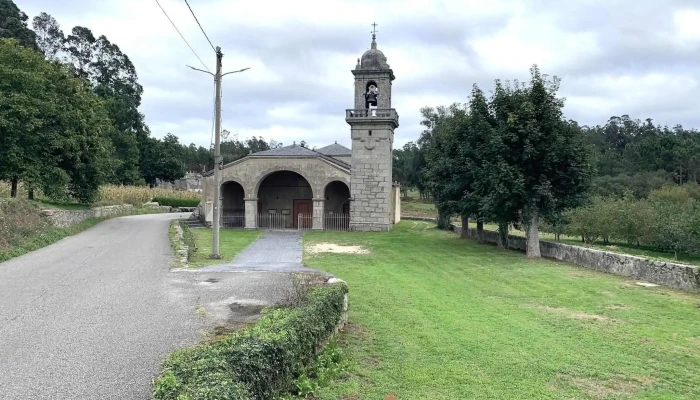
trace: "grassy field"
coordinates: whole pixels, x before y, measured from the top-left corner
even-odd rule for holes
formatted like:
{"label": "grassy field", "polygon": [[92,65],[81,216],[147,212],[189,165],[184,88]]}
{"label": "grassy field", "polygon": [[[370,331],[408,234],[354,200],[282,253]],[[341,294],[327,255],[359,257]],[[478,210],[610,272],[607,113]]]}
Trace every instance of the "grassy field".
{"label": "grassy field", "polygon": [[212,230],[207,228],[192,229],[198,249],[191,260],[188,263],[190,267],[200,267],[219,264],[229,262],[234,258],[237,253],[244,249],[259,237],[263,231],[259,230],[227,229],[220,229],[220,253],[223,259],[210,259],[209,256],[211,254],[213,237]]}
{"label": "grassy field", "polygon": [[[589,244],[582,243],[579,237],[574,237],[562,235],[559,242],[602,250],[660,260],[664,261],[681,262],[696,265],[700,265],[700,254],[679,254],[676,260],[674,253],[658,251],[648,247],[634,247],[622,242],[613,242],[607,245],[601,243]],[[433,203],[422,201],[418,196],[418,192],[409,192],[409,199],[402,200],[401,207],[401,215],[404,217],[419,217],[436,218],[437,212]],[[555,235],[550,233],[540,232],[540,240],[555,241]],[[512,228],[509,233],[515,236],[525,237],[527,233]],[[497,231],[499,226],[493,224],[485,224],[484,230]],[[459,224],[460,222],[455,218],[452,223]]]}
{"label": "grassy field", "polygon": [[[310,232],[305,233],[305,265],[327,271],[347,281],[350,287],[350,324],[339,340],[353,362],[349,375],[320,391],[318,399],[382,399],[392,393],[399,399],[700,399],[700,296],[660,287],[643,289],[632,280],[545,260],[529,261],[521,253],[504,251],[432,229],[425,223],[404,221],[390,233]],[[309,253],[308,246],[322,242],[364,246],[370,254]]]}

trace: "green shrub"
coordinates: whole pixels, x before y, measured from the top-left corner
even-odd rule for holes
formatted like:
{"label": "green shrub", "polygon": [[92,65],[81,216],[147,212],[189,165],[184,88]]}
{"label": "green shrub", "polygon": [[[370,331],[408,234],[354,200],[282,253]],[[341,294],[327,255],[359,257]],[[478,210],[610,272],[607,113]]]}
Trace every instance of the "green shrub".
{"label": "green shrub", "polygon": [[318,287],[309,292],[297,308],[270,308],[258,322],[217,342],[202,344],[195,347],[174,352],[166,360],[163,373],[154,383],[154,400],[219,399],[242,399],[258,400],[271,399],[292,389],[295,379],[302,375],[314,358],[318,347],[331,335],[341,316],[347,285],[339,284]]}
{"label": "green shrub", "polygon": [[200,199],[185,198],[175,197],[154,197],[152,201],[157,202],[162,206],[179,207],[196,207],[200,204]]}
{"label": "green shrub", "polygon": [[187,258],[189,262],[197,250],[196,240],[191,230],[186,222],[180,219],[178,222],[183,232],[183,239],[185,243],[188,247],[188,253]]}

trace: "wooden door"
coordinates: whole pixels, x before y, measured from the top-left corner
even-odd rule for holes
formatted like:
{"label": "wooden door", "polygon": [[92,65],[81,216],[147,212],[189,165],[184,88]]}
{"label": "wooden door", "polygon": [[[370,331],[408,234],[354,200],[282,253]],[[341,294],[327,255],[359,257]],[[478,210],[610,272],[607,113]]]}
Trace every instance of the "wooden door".
{"label": "wooden door", "polygon": [[[299,214],[312,215],[313,211],[313,207],[312,200],[308,199],[297,199],[293,201],[293,211],[292,215],[293,219],[293,227],[298,229]],[[312,218],[308,218],[303,220],[303,224],[302,228],[308,229],[312,228]]]}
{"label": "wooden door", "polygon": [[350,213],[350,204],[343,204],[343,214],[345,215],[349,215]]}

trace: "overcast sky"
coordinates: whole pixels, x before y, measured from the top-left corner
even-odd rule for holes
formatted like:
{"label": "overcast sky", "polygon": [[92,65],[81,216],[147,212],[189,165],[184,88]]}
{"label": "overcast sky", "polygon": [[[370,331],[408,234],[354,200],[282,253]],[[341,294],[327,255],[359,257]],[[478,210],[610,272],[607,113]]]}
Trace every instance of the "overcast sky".
{"label": "overcast sky", "polygon": [[[345,109],[353,107],[353,76],[351,71],[371,41],[371,22],[377,21],[377,42],[395,73],[392,100],[401,118],[395,139],[398,147],[420,135],[420,108],[467,101],[473,82],[488,92],[496,79],[528,79],[530,65],[537,63],[544,73],[562,78],[560,94],[567,98],[565,116],[590,125],[603,124],[612,115],[628,114],[634,118],[653,118],[655,123],[700,128],[700,2],[696,0],[379,0],[372,1],[356,0],[189,0],[214,45],[223,47],[224,72],[250,66],[250,71],[226,76],[223,87],[223,127],[241,138],[259,136],[288,144],[304,140],[314,147],[336,142],[350,146],[349,127],[344,121]],[[53,15],[67,34],[76,24],[90,28],[96,36],[104,34],[133,60],[144,89],[142,110],[154,136],[161,137],[171,131],[185,144],[210,145],[213,103],[213,78],[191,70],[184,65],[203,67],[175,31],[154,0],[14,0],[31,18],[43,11]],[[182,0],[160,0],[161,4],[210,70],[215,68],[215,55]]]}

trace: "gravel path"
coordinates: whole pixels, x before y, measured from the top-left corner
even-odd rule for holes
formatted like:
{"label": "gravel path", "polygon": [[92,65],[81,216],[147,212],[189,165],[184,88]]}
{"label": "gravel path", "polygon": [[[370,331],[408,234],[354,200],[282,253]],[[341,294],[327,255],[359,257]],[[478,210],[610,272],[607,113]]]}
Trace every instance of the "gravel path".
{"label": "gravel path", "polygon": [[256,319],[261,308],[284,298],[290,287],[289,274],[254,272],[239,274],[216,272],[170,272],[172,255],[167,234],[170,220],[183,215],[173,214],[156,214],[113,219],[42,249],[0,264],[0,399],[151,399],[151,379],[158,374],[162,360],[172,350],[196,343],[209,328],[221,325],[236,327]]}

